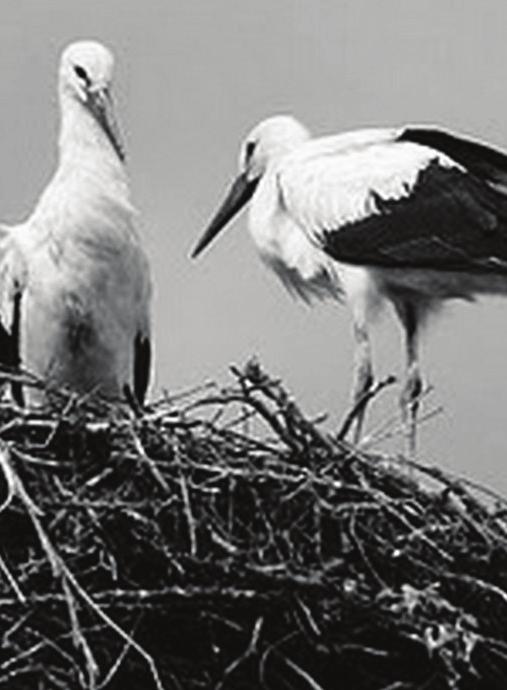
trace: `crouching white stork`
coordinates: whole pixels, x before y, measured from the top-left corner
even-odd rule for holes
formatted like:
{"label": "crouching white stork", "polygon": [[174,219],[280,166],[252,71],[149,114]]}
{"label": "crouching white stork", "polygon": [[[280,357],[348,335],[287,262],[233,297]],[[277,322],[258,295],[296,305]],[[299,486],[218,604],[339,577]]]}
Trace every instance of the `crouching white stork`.
{"label": "crouching white stork", "polygon": [[[0,247],[0,361],[8,365],[18,365],[43,378],[52,386],[64,386],[82,394],[96,391],[110,398],[122,397],[125,392],[142,404],[148,383],[150,367],[150,271],[136,228],[136,213],[131,203],[124,151],[116,123],[111,96],[113,57],[108,49],[96,42],[85,41],[71,44],[61,56],[59,75],[59,96],[61,116],[58,168],[30,217],[22,225],[4,229]],[[26,390],[30,401],[40,401],[40,391]],[[13,394],[21,404],[23,391],[14,385]]]}
{"label": "crouching white stork", "polygon": [[[507,156],[493,148],[440,130],[420,127],[393,129],[369,129],[314,139],[302,125],[290,116],[275,116],[264,121],[252,130],[241,147],[239,174],[232,189],[193,252],[196,257],[251,198],[248,226],[262,258],[278,275],[291,292],[308,301],[315,297],[345,298],[351,308],[356,349],[353,394],[355,401],[363,399],[373,380],[368,322],[385,300],[392,303],[406,333],[407,373],[400,400],[408,426],[410,450],[415,450],[416,415],[421,385],[418,358],[418,336],[422,321],[444,300],[452,298],[470,299],[478,293],[507,293]],[[357,419],[356,438],[360,435],[362,415]]]}

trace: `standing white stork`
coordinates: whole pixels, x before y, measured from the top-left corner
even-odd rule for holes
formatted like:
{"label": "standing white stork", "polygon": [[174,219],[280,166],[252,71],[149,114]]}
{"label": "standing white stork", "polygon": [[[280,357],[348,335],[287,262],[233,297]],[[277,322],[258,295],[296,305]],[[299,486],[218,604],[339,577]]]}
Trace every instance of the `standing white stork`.
{"label": "standing white stork", "polygon": [[[397,129],[367,129],[313,140],[303,126],[290,116],[275,116],[264,121],[252,130],[241,147],[239,174],[232,189],[193,252],[196,257],[251,198],[248,226],[262,258],[278,275],[291,292],[308,301],[315,297],[345,298],[351,308],[356,349],[353,394],[355,401],[363,399],[373,380],[368,322],[385,300],[392,303],[405,330],[407,370],[401,401],[407,423],[411,451],[415,448],[417,403],[421,388],[418,358],[418,337],[422,321],[444,300],[452,298],[471,299],[477,293],[507,293],[507,155],[487,146],[435,129],[414,126]],[[362,418],[358,419],[356,433],[359,437]]]}
{"label": "standing white stork", "polygon": [[[69,45],[61,56],[58,88],[61,117],[58,167],[31,216],[21,225],[5,229],[0,246],[0,360],[7,365],[20,365],[55,386],[65,386],[79,393],[97,391],[106,397],[118,398],[126,393],[132,395],[142,404],[149,380],[150,364],[150,271],[135,227],[136,213],[131,204],[124,152],[115,119],[111,95],[113,56],[106,47],[94,41],[82,41]],[[30,402],[40,402],[41,393],[27,389]],[[14,395],[20,404],[23,398],[20,387],[13,387]]]}

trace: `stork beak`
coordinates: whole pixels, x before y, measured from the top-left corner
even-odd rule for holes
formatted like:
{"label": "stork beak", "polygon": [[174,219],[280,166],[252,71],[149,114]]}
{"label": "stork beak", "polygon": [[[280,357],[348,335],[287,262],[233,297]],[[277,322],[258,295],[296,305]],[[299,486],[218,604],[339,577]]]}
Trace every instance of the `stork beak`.
{"label": "stork beak", "polygon": [[88,95],[87,106],[106,135],[113,148],[121,161],[125,161],[125,151],[114,111],[114,104],[110,93],[107,88],[102,88],[94,91],[90,91]]}
{"label": "stork beak", "polygon": [[191,257],[196,258],[213,240],[219,233],[236,215],[246,204],[251,198],[257,186],[259,179],[249,180],[246,173],[243,173],[234,181],[224,201],[192,252]]}

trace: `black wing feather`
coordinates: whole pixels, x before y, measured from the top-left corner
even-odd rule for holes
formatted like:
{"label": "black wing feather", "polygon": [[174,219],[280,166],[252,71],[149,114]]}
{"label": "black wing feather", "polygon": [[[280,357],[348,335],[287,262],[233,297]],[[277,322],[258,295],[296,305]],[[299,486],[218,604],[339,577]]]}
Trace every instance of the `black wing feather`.
{"label": "black wing feather", "polygon": [[345,224],[335,231],[331,230],[323,233],[323,249],[336,260],[355,264],[391,267],[407,267],[462,271],[507,273],[507,196],[476,176],[456,168],[442,166],[435,158],[419,175],[415,185],[407,196],[397,200],[383,198],[372,190],[372,204],[378,211],[361,220]]}
{"label": "black wing feather", "polygon": [[140,405],[143,405],[147,390],[150,376],[151,362],[151,344],[149,338],[138,333],[135,339],[134,348],[134,392],[136,399]]}
{"label": "black wing feather", "polygon": [[401,141],[406,141],[426,146],[439,151],[448,156],[474,174],[496,183],[507,184],[507,154],[495,148],[482,143],[455,135],[441,129],[418,127],[407,127],[396,140]]}
{"label": "black wing feather", "polygon": [[0,364],[4,366],[12,367],[12,338],[11,334],[7,331],[0,321]]}
{"label": "black wing feather", "polygon": [[[10,333],[0,321],[0,364],[10,369],[15,369],[19,367],[21,363],[20,352],[20,330],[21,308],[21,293],[17,292],[14,296],[13,301],[13,313]],[[11,385],[12,394],[14,399],[18,405],[24,406],[24,398],[21,384],[14,381]]]}

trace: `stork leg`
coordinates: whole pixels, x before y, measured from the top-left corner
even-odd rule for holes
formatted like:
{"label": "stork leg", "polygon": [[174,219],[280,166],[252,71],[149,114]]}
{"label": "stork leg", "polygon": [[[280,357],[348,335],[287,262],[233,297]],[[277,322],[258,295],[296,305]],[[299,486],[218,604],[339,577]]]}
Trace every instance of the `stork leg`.
{"label": "stork leg", "polygon": [[419,336],[419,317],[417,307],[409,301],[395,305],[403,325],[405,332],[406,362],[406,375],[400,399],[403,421],[405,425],[408,445],[407,449],[409,456],[414,456],[416,449],[417,417],[422,389],[422,379],[420,374],[418,354]]}
{"label": "stork leg", "polygon": [[370,340],[365,320],[356,317],[354,320],[353,330],[355,342],[354,367],[352,394],[352,403],[357,412],[355,419],[355,425],[353,438],[355,444],[360,441],[368,399],[367,394],[370,390],[374,381],[371,350]]}

